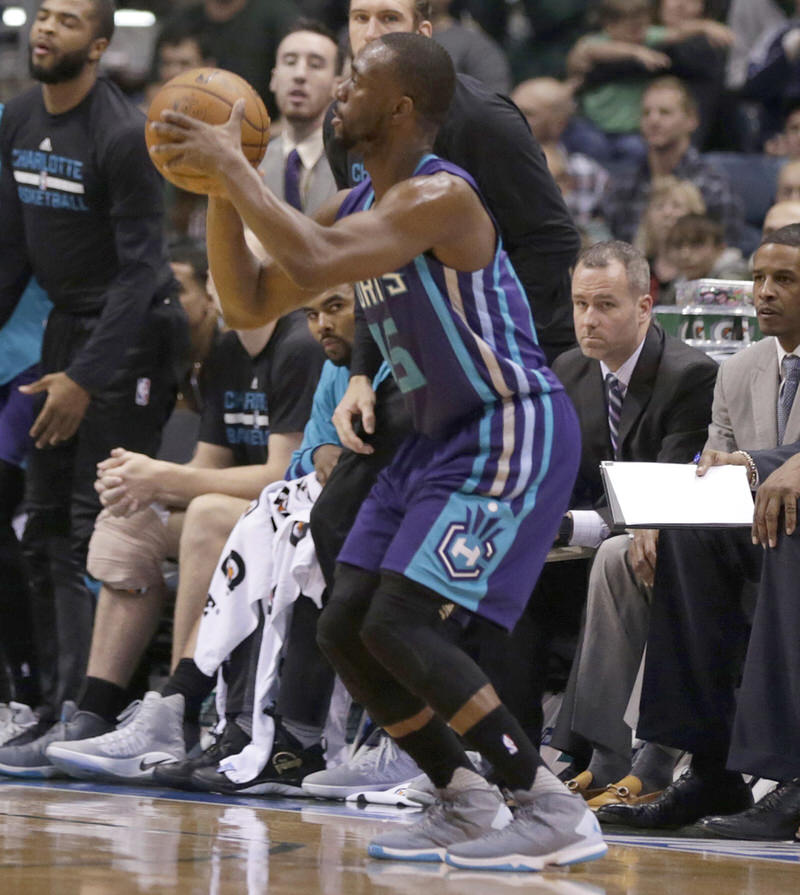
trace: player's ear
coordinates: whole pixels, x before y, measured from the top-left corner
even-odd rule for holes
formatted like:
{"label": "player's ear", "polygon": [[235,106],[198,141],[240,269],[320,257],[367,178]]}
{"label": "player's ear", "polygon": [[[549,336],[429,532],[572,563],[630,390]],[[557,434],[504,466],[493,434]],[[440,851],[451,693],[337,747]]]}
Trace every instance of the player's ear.
{"label": "player's ear", "polygon": [[414,102],[412,98],[404,94],[397,102],[393,111],[393,115],[396,117],[406,117],[412,115],[414,111]]}
{"label": "player's ear", "polygon": [[433,31],[433,27],[431,22],[427,20],[423,20],[419,25],[416,32],[426,37],[432,37]]}
{"label": "player's ear", "polygon": [[109,40],[104,37],[98,37],[93,40],[89,53],[89,60],[92,62],[98,62],[108,47],[109,45]]}

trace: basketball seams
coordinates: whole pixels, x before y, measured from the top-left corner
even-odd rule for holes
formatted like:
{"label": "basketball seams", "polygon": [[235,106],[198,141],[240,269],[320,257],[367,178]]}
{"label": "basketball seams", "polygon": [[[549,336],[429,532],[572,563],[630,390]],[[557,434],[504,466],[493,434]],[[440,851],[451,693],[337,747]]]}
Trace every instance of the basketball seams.
{"label": "basketball seams", "polygon": [[[187,87],[191,87],[191,89],[205,94],[225,104],[231,110],[236,100],[232,102],[218,93],[198,85],[188,85],[183,83],[175,84],[169,82],[158,91],[165,94],[169,91],[176,90],[186,91]],[[250,127],[260,133],[263,133],[264,127],[263,120],[258,127],[245,115],[242,120]],[[260,97],[252,91],[254,95],[260,101]],[[261,109],[259,105],[259,116],[261,116]]]}

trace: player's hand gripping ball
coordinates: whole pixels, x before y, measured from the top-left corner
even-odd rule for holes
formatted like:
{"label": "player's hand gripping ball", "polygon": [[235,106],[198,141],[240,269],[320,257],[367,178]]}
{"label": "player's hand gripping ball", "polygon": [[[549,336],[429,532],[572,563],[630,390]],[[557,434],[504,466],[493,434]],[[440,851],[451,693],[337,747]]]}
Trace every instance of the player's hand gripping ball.
{"label": "player's hand gripping ball", "polygon": [[[172,110],[211,125],[222,125],[229,120],[233,106],[240,98],[246,102],[241,125],[241,148],[248,160],[256,167],[263,158],[269,141],[270,118],[263,102],[257,92],[244,79],[229,71],[213,68],[196,68],[182,73],[165,83],[155,95],[148,110],[148,120],[145,133],[148,149],[159,144],[174,142],[174,138],[158,134],[149,126],[153,122],[160,122],[162,110]],[[198,171],[191,163],[191,157],[188,152],[186,162],[177,159],[173,165],[165,166],[169,157],[151,153],[151,159],[163,176],[173,184],[187,191],[203,194],[215,194],[221,192],[213,174]]]}

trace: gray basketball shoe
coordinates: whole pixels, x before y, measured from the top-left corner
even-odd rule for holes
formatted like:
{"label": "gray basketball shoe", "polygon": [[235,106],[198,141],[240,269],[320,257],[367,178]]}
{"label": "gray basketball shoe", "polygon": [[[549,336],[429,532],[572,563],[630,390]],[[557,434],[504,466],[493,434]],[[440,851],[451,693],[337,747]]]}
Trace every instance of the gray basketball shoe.
{"label": "gray basketball shoe", "polygon": [[511,821],[512,816],[499,790],[478,774],[460,767],[455,773],[450,787],[438,791],[438,801],[426,808],[420,821],[409,826],[398,827],[373,839],[368,848],[369,855],[376,858],[427,862],[444,860],[446,852],[451,845],[480,837],[493,830],[499,830]]}
{"label": "gray basketball shoe", "polygon": [[42,735],[30,742],[17,745],[10,744],[0,748],[0,773],[15,777],[39,779],[63,776],[63,772],[52,763],[46,754],[46,749],[52,742],[78,740],[104,733],[113,726],[94,713],[78,710],[74,702],[68,701],[62,705],[61,719]]}
{"label": "gray basketball shoe", "polygon": [[151,781],[154,768],[165,763],[185,760],[186,755],[183,730],[184,696],[176,693],[166,698],[153,691],[146,694],[142,702],[120,716],[122,723],[115,729],[103,735],[75,742],[51,741],[46,750],[47,758],[67,775],[83,779],[111,779],[129,782]]}
{"label": "gray basketball shoe", "polygon": [[593,860],[604,856],[607,851],[597,820],[581,798],[568,793],[543,793],[534,799],[528,790],[518,791],[512,793],[519,806],[515,811],[513,821],[503,829],[470,841],[452,845],[447,850],[445,862],[458,868],[515,871],[541,871],[548,865],[565,865]]}

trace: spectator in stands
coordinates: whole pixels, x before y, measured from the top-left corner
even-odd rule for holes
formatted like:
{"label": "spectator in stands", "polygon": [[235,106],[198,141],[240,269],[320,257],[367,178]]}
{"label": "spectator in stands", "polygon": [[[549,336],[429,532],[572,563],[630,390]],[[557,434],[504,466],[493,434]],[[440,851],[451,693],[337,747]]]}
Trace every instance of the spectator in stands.
{"label": "spectator in stands", "polygon": [[[692,766],[654,801],[638,805],[610,804],[597,811],[601,821],[635,827],[672,829],[691,824],[706,815],[734,815],[730,822],[708,823],[720,836],[774,838],[790,838],[797,825],[798,786],[783,786],[754,813],[752,793],[737,771],[742,770],[780,782],[797,777],[800,735],[793,684],[797,677],[796,580],[787,591],[771,563],[764,564],[763,529],[759,527],[760,543],[752,544],[750,531],[739,529],[696,529],[664,530],[660,536],[637,733],[640,737],[692,752]],[[768,451],[800,440],[800,409],[796,397],[800,366],[800,224],[779,229],[763,240],[754,257],[754,302],[765,338],[725,361],[720,368],[702,468],[712,465],[715,452],[736,453],[746,464],[752,489],[766,471],[748,451]],[[734,696],[748,639],[748,622],[741,598],[747,581],[762,580],[737,708]],[[787,811],[793,826],[785,827]]]}
{"label": "spectator in stands", "polygon": [[794,223],[800,223],[800,201],[795,201],[776,202],[768,211],[763,222],[762,235],[765,237],[777,230]]}
{"label": "spectator in stands", "polygon": [[[618,588],[606,588],[593,570],[589,579],[589,625],[595,611],[608,612],[599,602],[619,594],[621,610],[635,622],[640,603],[646,608],[649,582],[646,571],[655,549],[656,533],[641,531],[633,540],[612,534],[599,467],[600,461],[615,459],[688,463],[704,442],[717,366],[701,352],[668,335],[653,320],[649,269],[644,255],[626,243],[612,242],[593,246],[580,255],[571,282],[575,325],[580,347],[559,357],[553,366],[577,409],[582,435],[582,460],[570,505],[556,543],[601,548],[597,557],[615,556],[628,575],[617,576]],[[617,782],[630,765],[630,729],[594,732],[608,709],[604,698],[595,700],[593,688],[584,693],[584,675],[592,679],[594,687],[605,681],[610,692],[621,674],[631,684],[641,657],[608,650],[605,641],[589,626],[573,665],[563,724],[564,734],[556,743],[570,753],[573,744],[569,731],[578,731],[598,746],[588,777],[582,775],[571,788],[582,793]],[[511,637],[517,647],[512,673],[526,679],[519,666],[526,668],[536,659],[523,657],[532,650],[518,642],[519,629]],[[611,694],[615,710],[621,701],[620,721],[629,692]],[[537,586],[526,613],[536,611],[540,590]],[[581,681],[578,703],[573,705],[576,678]],[[575,563],[551,563],[553,573]]]}
{"label": "spectator in stands", "polygon": [[666,252],[677,272],[671,290],[660,295],[659,304],[675,304],[675,289],[683,282],[703,278],[726,279],[737,279],[749,278],[748,265],[740,250],[726,245],[719,223],[704,214],[689,214],[678,219],[668,231],[666,239]]}
{"label": "spectator in stands", "polygon": [[617,238],[632,239],[644,213],[655,178],[670,175],[693,182],[701,192],[709,215],[721,222],[728,245],[738,245],[743,223],[743,205],[725,176],[706,162],[691,144],[691,135],[697,125],[697,107],[691,94],[680,80],[672,77],[658,78],[645,91],[642,103],[642,132],[647,144],[647,158],[632,171],[613,178],[603,206],[604,215],[612,232]]}
{"label": "spectator in stands", "polygon": [[651,5],[649,0],[602,0],[598,9],[601,31],[584,36],[574,45],[567,58],[567,75],[581,83],[580,105],[584,121],[580,131],[574,130],[572,148],[581,150],[602,163],[640,161],[646,154],[646,147],[639,133],[640,111],[642,96],[652,72],[666,71],[670,66],[669,56],[654,47],[658,34],[651,29]]}
{"label": "spectator in stands", "polygon": [[762,127],[763,138],[767,139],[780,131],[785,103],[800,101],[800,0],[795,0],[794,17],[778,27],[761,42],[752,52],[745,82],[741,89],[741,96],[760,101],[763,110]]}
{"label": "spectator in stands", "polygon": [[277,108],[269,92],[270,68],[275,58],[279,39],[299,13],[293,0],[196,0],[189,5],[179,9],[165,22],[165,27],[199,35],[208,54],[218,66],[239,74],[255,88],[266,104],[271,116],[277,115]]}
{"label": "spectator in stands", "polygon": [[[99,466],[96,487],[104,506],[90,543],[88,569],[101,584],[87,672],[79,703],[66,703],[62,722],[31,742],[11,743],[0,750],[0,772],[14,776],[47,777],[57,772],[44,753],[50,741],[83,739],[107,732],[129,700],[127,687],[161,616],[166,590],[161,564],[167,556],[180,558],[179,605],[202,605],[219,553],[239,515],[266,484],[282,478],[293,451],[299,447],[322,363],[321,351],[309,334],[302,311],[260,328],[221,335],[206,365],[209,386],[196,450],[190,462],[180,465],[117,448]],[[197,613],[174,618],[175,661],[193,628]],[[167,726],[170,712],[160,717]]]}
{"label": "spectator in stands", "polygon": [[785,109],[782,131],[766,143],[765,151],[772,155],[784,156],[790,161],[800,161],[800,99],[788,104]]}
{"label": "spectator in stands", "polygon": [[510,96],[526,117],[548,160],[548,166],[553,174],[553,163],[557,163],[559,155],[563,155],[565,160],[565,175],[561,183],[557,179],[568,208],[578,226],[585,229],[597,223],[600,201],[608,182],[608,174],[598,162],[581,153],[569,153],[561,139],[575,111],[575,104],[570,86],[553,78],[543,77],[524,81],[515,88]]}
{"label": "spectator in stands", "polygon": [[451,14],[452,0],[431,0],[431,21],[434,39],[444,47],[450,55],[457,72],[473,76],[480,81],[488,88],[499,93],[507,94],[511,87],[511,74],[508,61],[502,48],[478,27],[463,25],[459,18]]}
{"label": "spectator in stands", "polygon": [[727,86],[732,90],[737,90],[746,82],[751,52],[764,37],[774,33],[777,28],[785,24],[788,12],[794,7],[794,0],[731,0],[725,21],[734,33],[736,38],[729,55],[726,80]]}
{"label": "spectator in stands", "polygon": [[706,209],[702,195],[697,187],[689,180],[681,180],[671,175],[654,179],[649,199],[633,244],[644,253],[650,263],[652,277],[651,292],[657,305],[663,303],[662,293],[668,292],[673,281],[677,275],[677,269],[666,249],[666,235],[677,220],[687,214],[704,214]]}
{"label": "spectator in stands", "polygon": [[796,161],[791,161],[784,165],[779,172],[776,190],[776,201],[779,202],[800,200],[800,160]]}

